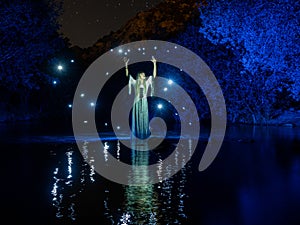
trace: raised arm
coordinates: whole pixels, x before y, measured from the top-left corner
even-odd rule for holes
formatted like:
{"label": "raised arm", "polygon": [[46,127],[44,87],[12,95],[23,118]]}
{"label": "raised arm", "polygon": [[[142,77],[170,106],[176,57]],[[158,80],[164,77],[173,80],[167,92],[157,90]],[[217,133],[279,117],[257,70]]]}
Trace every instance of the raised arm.
{"label": "raised arm", "polygon": [[125,57],[124,56],[125,67],[126,73],[127,78],[129,74],[128,68],[128,65],[129,59]]}
{"label": "raised arm", "polygon": [[153,63],[153,77],[155,78],[157,74],[157,72],[156,59],[154,57],[153,55],[151,60]]}

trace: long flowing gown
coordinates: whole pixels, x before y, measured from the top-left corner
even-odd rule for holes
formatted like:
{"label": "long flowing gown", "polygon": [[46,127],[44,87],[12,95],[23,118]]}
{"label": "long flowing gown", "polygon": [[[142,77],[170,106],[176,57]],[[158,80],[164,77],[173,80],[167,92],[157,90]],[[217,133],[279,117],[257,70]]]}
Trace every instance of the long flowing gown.
{"label": "long flowing gown", "polygon": [[147,95],[149,87],[151,87],[151,95],[152,97],[154,91],[153,84],[153,80],[152,76],[149,76],[148,79],[143,81],[140,79],[135,80],[131,75],[129,78],[129,94],[131,94],[132,85],[135,91],[135,95],[133,107],[132,112],[132,133],[137,137],[141,139],[144,139],[148,137],[150,133],[149,126],[149,117],[148,106]]}

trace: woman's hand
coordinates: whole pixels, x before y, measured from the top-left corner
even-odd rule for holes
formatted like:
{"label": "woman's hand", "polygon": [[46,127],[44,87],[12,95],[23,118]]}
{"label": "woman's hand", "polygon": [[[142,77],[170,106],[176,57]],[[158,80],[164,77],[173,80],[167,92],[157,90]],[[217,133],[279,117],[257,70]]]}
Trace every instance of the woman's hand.
{"label": "woman's hand", "polygon": [[155,65],[156,61],[156,60],[154,56],[153,55],[151,60]]}
{"label": "woman's hand", "polygon": [[125,67],[126,75],[128,78],[129,73],[128,70],[128,66],[129,58],[125,57],[124,56],[123,60],[125,63]]}
{"label": "woman's hand", "polygon": [[153,63],[153,77],[155,78],[157,74],[157,71],[156,60],[154,56],[153,55],[151,60]]}
{"label": "woman's hand", "polygon": [[126,68],[128,66],[129,58],[125,57],[124,56],[123,60],[125,63]]}

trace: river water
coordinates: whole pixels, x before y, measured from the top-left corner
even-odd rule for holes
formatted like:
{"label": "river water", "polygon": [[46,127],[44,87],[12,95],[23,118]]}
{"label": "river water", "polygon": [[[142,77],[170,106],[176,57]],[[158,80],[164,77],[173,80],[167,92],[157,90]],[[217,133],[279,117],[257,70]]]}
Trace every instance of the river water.
{"label": "river water", "polygon": [[[79,150],[70,131],[62,131],[62,129],[49,129],[42,125],[22,124],[0,125],[2,162],[1,169],[1,212],[3,219],[7,217],[11,224],[135,224],[232,225],[287,225],[300,224],[300,128],[274,127],[229,126],[221,149],[215,160],[207,170],[199,173],[198,166],[207,142],[208,132],[204,129],[199,140],[186,138],[183,143],[186,148],[197,143],[195,154],[184,155],[176,148],[177,138],[166,140],[159,149],[151,152],[134,152],[125,148],[119,140],[107,138],[102,139],[106,148],[100,150],[105,162],[110,162],[112,157],[128,163],[145,165],[157,162],[157,175],[163,177],[184,166],[180,171],[170,178],[155,184],[147,184],[139,186],[121,185],[106,179],[94,171],[93,162],[87,163],[84,159],[89,153],[89,140],[82,141],[83,155]],[[146,168],[130,175],[137,180],[146,180],[149,175]],[[172,151],[176,151],[173,165],[163,165],[163,159]]]}

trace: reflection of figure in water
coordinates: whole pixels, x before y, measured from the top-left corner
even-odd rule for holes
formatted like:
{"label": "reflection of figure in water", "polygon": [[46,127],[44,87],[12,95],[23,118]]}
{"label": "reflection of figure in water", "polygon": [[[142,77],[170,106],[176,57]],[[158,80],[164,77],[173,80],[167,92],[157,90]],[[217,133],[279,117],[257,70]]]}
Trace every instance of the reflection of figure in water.
{"label": "reflection of figure in water", "polygon": [[125,58],[124,59],[126,71],[126,76],[130,75],[129,76],[129,94],[131,94],[131,86],[133,86],[135,91],[135,95],[132,113],[132,131],[135,136],[139,138],[144,139],[148,137],[150,133],[149,128],[149,119],[148,110],[147,93],[150,85],[151,88],[151,97],[153,94],[154,89],[153,86],[153,80],[156,76],[157,70],[156,64],[156,60],[152,55],[152,60],[154,68],[153,69],[153,76],[146,77],[144,72],[138,72],[136,81],[129,73],[128,70],[128,65],[129,59]]}
{"label": "reflection of figure in water", "polygon": [[[159,205],[158,198],[158,193],[155,191],[154,186],[151,182],[151,175],[148,168],[149,162],[149,150],[148,144],[140,140],[132,141],[132,149],[137,149],[131,151],[131,156],[132,170],[128,177],[129,184],[125,188],[125,203],[124,212],[128,214],[131,218],[132,224],[144,224],[151,225],[158,224],[157,219],[161,216],[157,206]],[[123,221],[123,224],[127,224],[127,223]]]}

